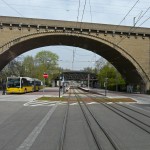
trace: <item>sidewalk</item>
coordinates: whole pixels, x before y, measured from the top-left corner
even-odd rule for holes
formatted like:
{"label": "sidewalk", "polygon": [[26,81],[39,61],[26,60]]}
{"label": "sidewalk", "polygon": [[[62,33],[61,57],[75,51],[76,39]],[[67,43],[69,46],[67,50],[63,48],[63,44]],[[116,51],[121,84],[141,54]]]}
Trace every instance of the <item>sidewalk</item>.
{"label": "sidewalk", "polygon": [[[52,87],[54,88],[48,87],[44,89],[44,92],[43,89],[37,92],[32,92],[24,94],[14,94],[2,95],[2,91],[0,91],[0,101],[31,101],[43,96],[48,97],[59,97],[59,88],[57,87]],[[61,96],[65,95],[61,92],[60,95]]]}
{"label": "sidewalk", "polygon": [[[107,97],[112,98],[131,98],[135,100],[139,103],[144,104],[150,104],[150,95],[144,94],[129,93],[123,92],[111,91],[107,90],[106,95]],[[105,96],[105,89],[90,88],[89,89],[87,88],[82,88],[93,93],[97,93],[102,95]]]}

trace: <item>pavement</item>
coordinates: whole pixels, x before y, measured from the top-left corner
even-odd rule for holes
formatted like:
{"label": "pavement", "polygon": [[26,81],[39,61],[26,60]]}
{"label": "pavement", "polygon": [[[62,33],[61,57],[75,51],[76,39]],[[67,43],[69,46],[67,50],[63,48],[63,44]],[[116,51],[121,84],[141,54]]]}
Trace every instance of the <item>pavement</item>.
{"label": "pavement", "polygon": [[[37,99],[38,98],[43,96],[48,97],[59,97],[59,91],[58,87],[53,87],[55,88],[45,88],[43,91],[43,89],[37,92],[32,92],[24,94],[10,94],[2,95],[2,91],[0,91],[0,101],[32,101]],[[61,90],[60,95],[61,96],[66,95],[62,93],[63,92]]]}
{"label": "pavement", "polygon": [[[46,88],[43,95],[43,91],[24,94],[20,94],[0,95],[0,150],[57,150],[60,141],[60,137],[62,130],[63,120],[67,107],[66,103],[61,103],[57,101],[51,102],[37,102],[35,99],[42,96],[50,96],[54,97],[58,96],[58,88]],[[150,135],[136,126],[132,124],[128,121],[99,104],[95,103],[88,103],[89,108],[93,111],[95,116],[101,124],[102,124],[121,150],[149,150],[150,144]],[[66,133],[64,143],[64,150],[97,150],[96,146],[90,131],[85,120],[81,110],[77,103],[69,106],[69,112],[67,120]],[[150,112],[149,95],[143,95],[120,93],[120,94],[113,92],[108,91],[107,96],[114,97],[126,97],[124,96],[134,97],[140,103],[134,104],[125,104],[150,116]],[[95,124],[91,117],[89,118],[99,140],[104,148],[104,149],[111,150],[101,132]],[[140,119],[150,125],[150,119],[141,116],[125,109],[122,110],[130,113],[139,119]],[[99,92],[103,92],[100,89]]]}
{"label": "pavement", "polygon": [[[150,95],[146,94],[142,94],[132,93],[121,92],[111,91],[107,90],[106,92],[106,96],[110,98],[131,98],[135,100],[136,101],[138,102],[136,103],[143,104],[150,104]],[[105,90],[103,89],[91,88],[87,89],[89,88],[83,88],[88,91],[88,90],[95,93],[98,93],[105,96]]]}

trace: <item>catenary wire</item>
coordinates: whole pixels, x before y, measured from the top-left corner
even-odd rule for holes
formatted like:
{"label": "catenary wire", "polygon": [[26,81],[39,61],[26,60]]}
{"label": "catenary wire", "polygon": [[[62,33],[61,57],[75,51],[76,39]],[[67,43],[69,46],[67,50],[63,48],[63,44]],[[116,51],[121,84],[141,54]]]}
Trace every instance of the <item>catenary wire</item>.
{"label": "catenary wire", "polygon": [[20,15],[18,16],[24,17],[19,11],[14,8],[9,4],[5,1],[4,0],[0,0],[7,5],[7,6],[13,10],[18,14]]}
{"label": "catenary wire", "polygon": [[135,7],[139,1],[139,0],[136,1],[136,2],[132,7],[127,13],[125,16],[116,27],[115,30],[117,30],[117,29],[125,19],[133,9]]}

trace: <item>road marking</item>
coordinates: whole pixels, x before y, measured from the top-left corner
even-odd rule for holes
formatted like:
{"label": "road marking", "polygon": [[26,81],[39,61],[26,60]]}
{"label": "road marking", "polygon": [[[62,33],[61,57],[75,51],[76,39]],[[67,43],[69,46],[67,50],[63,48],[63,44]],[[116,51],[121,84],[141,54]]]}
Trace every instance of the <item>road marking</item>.
{"label": "road marking", "polygon": [[28,102],[23,105],[26,106],[27,106],[35,100],[30,100],[32,101],[28,101]]}
{"label": "road marking", "polygon": [[94,104],[98,104],[98,102],[88,102],[87,104],[89,105]]}
{"label": "road marking", "polygon": [[[58,101],[50,101],[52,102],[44,101],[40,101],[32,100],[34,101],[30,101],[24,104],[24,106],[36,107],[37,106],[52,106],[56,104],[57,102],[58,104]],[[59,101],[59,106],[60,105],[67,105],[67,102],[63,102]],[[78,105],[78,102],[73,102],[68,105]],[[89,102],[87,103],[88,105],[93,104],[99,104],[96,102]]]}
{"label": "road marking", "polygon": [[76,101],[75,103],[71,103],[70,105],[78,105],[78,103]]}
{"label": "road marking", "polygon": [[58,102],[59,101],[54,101],[50,102],[46,101],[40,101],[32,100],[34,101],[30,101],[24,104],[24,106],[52,106]]}
{"label": "road marking", "polygon": [[36,139],[38,135],[39,135],[43,128],[46,124],[47,122],[50,118],[57,107],[59,103],[58,101],[55,105],[55,107],[54,105],[42,120],[33,130],[29,135],[24,141],[16,150],[29,150],[32,145]]}

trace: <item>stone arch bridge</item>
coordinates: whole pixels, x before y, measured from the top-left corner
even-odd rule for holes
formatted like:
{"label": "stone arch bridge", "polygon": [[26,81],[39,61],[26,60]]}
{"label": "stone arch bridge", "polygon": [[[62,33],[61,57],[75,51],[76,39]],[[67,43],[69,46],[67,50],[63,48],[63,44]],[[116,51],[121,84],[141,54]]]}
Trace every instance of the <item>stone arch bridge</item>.
{"label": "stone arch bridge", "polygon": [[86,23],[75,22],[38,19],[26,18],[10,17],[0,16],[0,71],[12,60],[19,55],[32,49],[44,46],[57,45],[62,45],[78,47],[92,51],[108,60],[111,64],[115,66],[118,71],[119,71],[129,84],[140,85],[144,91],[150,90],[150,28],[139,28],[127,26],[122,26],[102,24]]}

